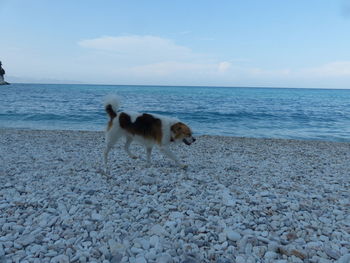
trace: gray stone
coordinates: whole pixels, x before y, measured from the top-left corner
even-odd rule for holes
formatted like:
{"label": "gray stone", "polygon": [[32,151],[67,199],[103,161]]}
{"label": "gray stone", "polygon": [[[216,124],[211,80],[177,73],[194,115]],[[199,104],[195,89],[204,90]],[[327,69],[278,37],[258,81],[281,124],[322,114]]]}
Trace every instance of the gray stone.
{"label": "gray stone", "polygon": [[338,259],[337,263],[350,263],[350,254],[347,254],[342,256]]}
{"label": "gray stone", "polygon": [[341,254],[340,256],[340,253],[334,250],[329,248],[325,248],[324,251],[329,257],[336,260],[340,258]]}
{"label": "gray stone", "polygon": [[91,214],[91,219],[95,221],[103,221],[104,218],[101,214],[94,212]]}
{"label": "gray stone", "polygon": [[157,256],[156,262],[159,263],[172,263],[173,261],[171,256],[167,253],[162,253],[161,255]]}
{"label": "gray stone", "polygon": [[167,234],[166,230],[160,225],[158,224],[156,225],[154,225],[151,229],[152,233],[158,236],[162,236]]}
{"label": "gray stone", "polygon": [[237,242],[238,241],[242,238],[240,234],[238,232],[230,230],[226,230],[225,232],[227,237],[229,240]]}
{"label": "gray stone", "polygon": [[136,258],[135,263],[147,263],[147,260],[142,256],[140,256]]}
{"label": "gray stone", "polygon": [[35,239],[35,236],[31,234],[27,235],[22,236],[16,240],[16,242],[24,246],[26,246],[30,244],[34,243]]}
{"label": "gray stone", "polygon": [[110,263],[120,263],[122,261],[123,255],[119,253],[117,253],[113,255],[112,256],[110,260]]}
{"label": "gray stone", "polygon": [[0,243],[0,257],[4,256],[5,254],[4,247],[3,249],[3,245],[4,244]]}
{"label": "gray stone", "polygon": [[50,263],[69,263],[69,259],[68,256],[64,255],[59,255],[51,259]]}

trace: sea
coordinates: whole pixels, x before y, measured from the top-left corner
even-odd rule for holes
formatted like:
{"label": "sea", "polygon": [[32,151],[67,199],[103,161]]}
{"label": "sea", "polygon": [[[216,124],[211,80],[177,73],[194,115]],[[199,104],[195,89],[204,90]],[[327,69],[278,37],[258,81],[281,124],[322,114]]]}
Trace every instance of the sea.
{"label": "sea", "polygon": [[9,128],[43,130],[69,130],[102,131],[106,128],[107,118],[103,105],[103,98],[109,94],[118,94],[122,99],[121,110],[153,113],[176,117],[188,124],[196,135],[212,135],[263,138],[272,138],[350,142],[350,90],[322,89],[262,88],[230,87],[169,86],[108,85],[60,84],[13,84],[0,87],[0,128]]}

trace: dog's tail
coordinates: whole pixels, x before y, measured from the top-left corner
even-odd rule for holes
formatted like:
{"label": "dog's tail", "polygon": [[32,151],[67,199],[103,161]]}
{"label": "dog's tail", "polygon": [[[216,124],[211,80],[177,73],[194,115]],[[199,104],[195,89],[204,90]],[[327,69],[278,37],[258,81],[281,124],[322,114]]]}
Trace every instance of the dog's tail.
{"label": "dog's tail", "polygon": [[111,119],[112,120],[117,116],[117,112],[120,106],[120,97],[119,97],[116,95],[110,94],[112,95],[107,95],[104,100],[104,106],[107,113]]}

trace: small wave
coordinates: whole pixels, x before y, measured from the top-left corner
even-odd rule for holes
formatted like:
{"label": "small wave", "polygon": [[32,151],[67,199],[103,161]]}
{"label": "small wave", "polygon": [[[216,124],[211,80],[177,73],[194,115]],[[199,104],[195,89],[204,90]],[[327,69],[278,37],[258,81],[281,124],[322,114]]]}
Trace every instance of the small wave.
{"label": "small wave", "polygon": [[106,120],[106,114],[103,112],[95,112],[80,114],[58,114],[46,113],[40,114],[36,113],[30,114],[24,114],[8,112],[4,114],[0,114],[0,118],[4,120],[8,120],[29,121],[38,121],[36,122],[45,121],[55,121],[76,122],[80,122],[100,120]]}

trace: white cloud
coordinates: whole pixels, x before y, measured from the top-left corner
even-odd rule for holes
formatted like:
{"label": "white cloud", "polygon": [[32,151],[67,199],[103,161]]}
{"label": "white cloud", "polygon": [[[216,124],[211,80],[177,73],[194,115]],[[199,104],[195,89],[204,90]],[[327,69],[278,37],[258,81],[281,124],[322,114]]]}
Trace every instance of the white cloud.
{"label": "white cloud", "polygon": [[197,77],[205,75],[209,76],[227,72],[231,65],[229,62],[218,62],[207,55],[193,52],[190,48],[176,44],[174,41],[156,36],[128,36],[104,37],[79,41],[78,45],[86,49],[86,55],[92,59],[94,56],[94,66],[104,68],[104,72],[113,70],[118,74],[126,76],[132,76],[133,80],[136,78],[159,79],[165,77],[170,81],[180,78],[190,79],[190,76]]}
{"label": "white cloud", "polygon": [[218,66],[218,71],[221,73],[223,73],[227,72],[231,67],[233,65],[229,62],[223,61],[225,62],[220,62]]}
{"label": "white cloud", "polygon": [[155,36],[140,36],[134,35],[132,36],[119,36],[115,37],[109,36],[92,39],[83,40],[77,43],[82,47],[92,49],[98,51],[103,51],[123,58],[141,63],[146,61],[155,62],[166,60],[186,60],[195,58],[197,55],[192,52],[189,48],[176,44],[171,40]]}
{"label": "white cloud", "polygon": [[198,73],[206,72],[207,73],[215,69],[215,65],[209,64],[194,63],[190,63],[170,61],[171,62],[161,62],[157,63],[138,66],[133,67],[130,69],[134,74],[141,75],[146,75],[153,74],[159,76],[168,76],[173,74],[177,74],[181,73],[187,75],[191,74],[194,75],[198,75]]}
{"label": "white cloud", "polygon": [[350,77],[350,61],[337,61],[335,62],[331,62],[317,67],[309,68],[308,68],[301,70],[301,74],[312,77],[326,78],[329,77]]}

